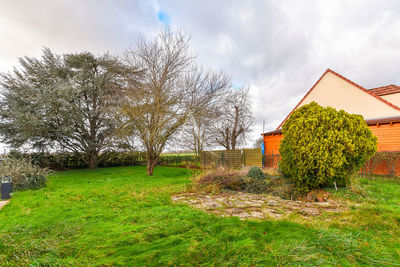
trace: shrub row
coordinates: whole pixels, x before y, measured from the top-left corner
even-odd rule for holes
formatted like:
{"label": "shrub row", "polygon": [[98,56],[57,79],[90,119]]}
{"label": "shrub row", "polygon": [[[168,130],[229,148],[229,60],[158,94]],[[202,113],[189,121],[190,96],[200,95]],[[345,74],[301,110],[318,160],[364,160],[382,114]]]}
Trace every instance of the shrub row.
{"label": "shrub row", "polygon": [[[86,168],[87,166],[81,155],[73,153],[24,153],[13,151],[9,153],[10,157],[19,159],[22,158],[29,159],[34,164],[44,168],[48,168],[53,170],[76,169]],[[110,167],[125,166],[140,165],[145,163],[145,154],[142,152],[134,152],[136,151],[128,152],[106,151],[99,156],[98,167]],[[199,161],[199,157],[194,155],[178,155],[161,155],[158,163],[161,165],[197,165]]]}
{"label": "shrub row", "polygon": [[175,155],[161,155],[159,162],[160,165],[193,165],[197,166],[200,161],[200,160],[199,156],[195,155],[181,155],[177,154]]}

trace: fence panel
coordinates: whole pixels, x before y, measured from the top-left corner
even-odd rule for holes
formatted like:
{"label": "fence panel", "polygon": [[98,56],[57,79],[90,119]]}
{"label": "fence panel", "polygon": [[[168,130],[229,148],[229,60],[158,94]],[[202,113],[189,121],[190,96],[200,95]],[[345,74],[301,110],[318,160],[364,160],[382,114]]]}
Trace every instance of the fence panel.
{"label": "fence panel", "polygon": [[262,155],[261,148],[257,149],[243,149],[244,165],[246,167],[251,167],[255,166],[258,167],[262,167]]}
{"label": "fence panel", "polygon": [[[369,175],[373,174],[395,176],[400,176],[400,151],[378,151],[371,159],[367,161],[361,169],[359,173],[365,174],[369,174]],[[277,169],[279,168],[278,163],[281,158],[280,154],[275,154],[271,152],[266,152],[264,156],[264,168],[272,168]]]}
{"label": "fence panel", "polygon": [[200,153],[200,164],[202,169],[214,169],[219,166],[223,166],[232,169],[238,169],[244,167],[249,167],[253,166],[262,167],[262,158],[261,149],[245,149],[241,150],[231,150],[209,151],[204,151]]}

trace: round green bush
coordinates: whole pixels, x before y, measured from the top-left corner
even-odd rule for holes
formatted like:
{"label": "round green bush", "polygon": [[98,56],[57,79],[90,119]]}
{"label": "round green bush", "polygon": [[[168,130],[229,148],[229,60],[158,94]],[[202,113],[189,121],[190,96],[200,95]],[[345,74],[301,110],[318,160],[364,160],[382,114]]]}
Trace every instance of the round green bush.
{"label": "round green bush", "polygon": [[261,169],[257,167],[252,167],[248,172],[247,177],[253,178],[258,180],[262,180],[265,179],[265,176]]}
{"label": "round green bush", "polygon": [[344,186],[349,182],[350,176],[355,174],[368,159],[375,154],[377,147],[377,140],[368,127],[361,115],[356,115],[350,114],[342,110],[338,111],[330,107],[325,108],[313,102],[296,109],[283,126],[283,132],[284,138],[281,143],[280,148],[281,159],[279,165],[281,171],[286,177],[290,177],[299,190],[304,191],[327,186],[332,186],[335,181],[338,186]]}

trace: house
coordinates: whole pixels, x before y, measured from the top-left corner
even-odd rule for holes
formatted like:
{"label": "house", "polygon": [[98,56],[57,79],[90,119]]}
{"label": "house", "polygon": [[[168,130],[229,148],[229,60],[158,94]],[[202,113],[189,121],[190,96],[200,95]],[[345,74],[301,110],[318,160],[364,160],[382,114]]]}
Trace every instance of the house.
{"label": "house", "polygon": [[[324,107],[329,106],[338,110],[342,109],[349,113],[362,115],[375,136],[378,138],[378,151],[400,151],[400,86],[394,85],[389,85],[371,89],[367,89],[331,70],[327,69],[324,73],[282,122],[274,131],[263,133],[266,161],[264,166],[276,168],[279,157],[279,150],[280,142],[283,138],[281,127],[294,110],[313,101]],[[387,173],[387,167],[382,162],[373,173]]]}

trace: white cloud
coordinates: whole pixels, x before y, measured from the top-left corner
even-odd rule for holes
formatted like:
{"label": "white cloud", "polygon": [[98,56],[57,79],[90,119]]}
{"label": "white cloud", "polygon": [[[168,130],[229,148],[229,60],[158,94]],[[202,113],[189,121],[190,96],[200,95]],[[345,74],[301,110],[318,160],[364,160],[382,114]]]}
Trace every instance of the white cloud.
{"label": "white cloud", "polygon": [[368,88],[391,83],[400,84],[400,54],[398,50],[400,46],[400,2],[394,0],[380,1],[344,0],[338,1],[312,0],[288,1],[214,0],[192,1],[175,0],[161,1],[71,1],[67,0],[51,1],[10,1],[3,2],[0,12],[0,71],[6,71],[16,64],[16,58],[22,56],[39,56],[42,46],[47,46],[59,53],[83,50],[98,52],[109,51],[117,54],[133,44],[138,35],[153,36],[163,25],[157,18],[157,11],[161,10],[168,15],[172,25],[190,33],[192,46],[202,64],[227,72],[237,83],[250,86],[254,110],[257,122],[253,135],[256,139],[262,131],[262,121],[266,120],[267,130],[273,130],[328,67]]}

